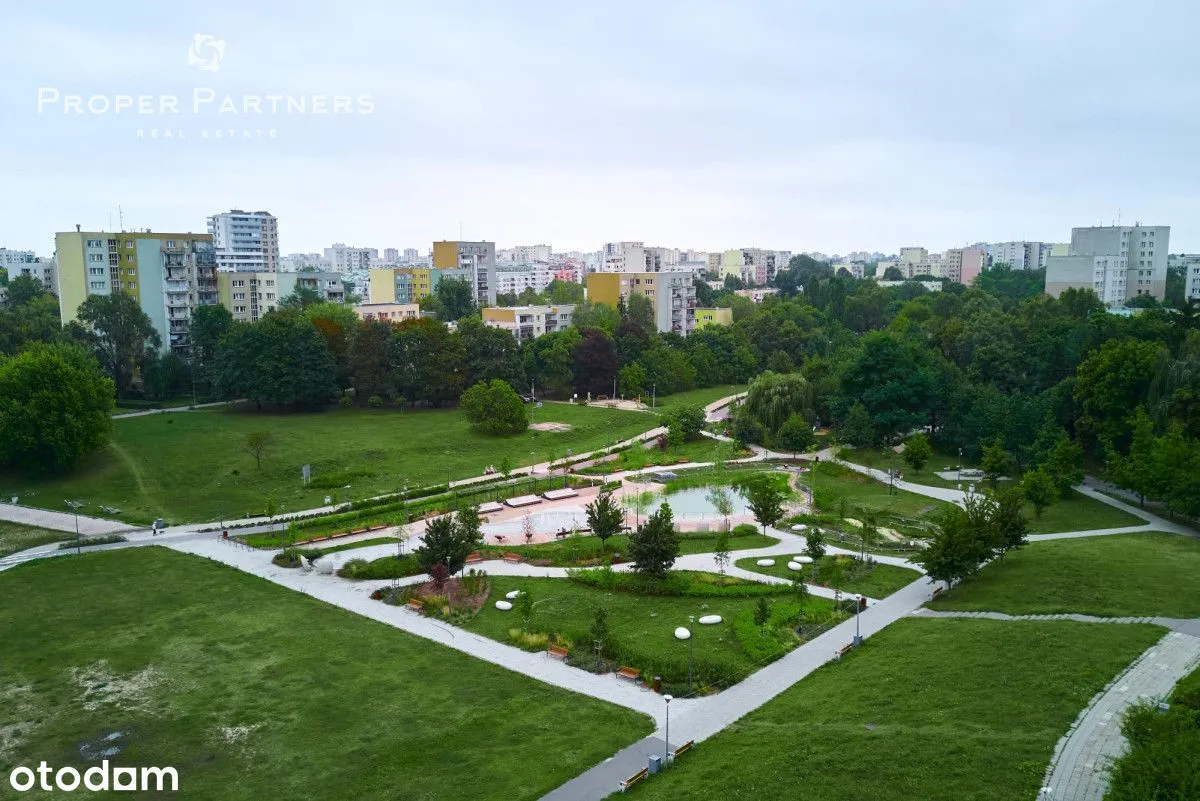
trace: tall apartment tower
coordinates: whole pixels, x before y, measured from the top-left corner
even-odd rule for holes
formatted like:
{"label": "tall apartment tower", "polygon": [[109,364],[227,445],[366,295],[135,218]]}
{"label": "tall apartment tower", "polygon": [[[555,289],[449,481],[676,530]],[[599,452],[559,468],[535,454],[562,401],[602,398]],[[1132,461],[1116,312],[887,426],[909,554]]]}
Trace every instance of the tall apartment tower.
{"label": "tall apartment tower", "polygon": [[339,273],[369,269],[378,258],[378,248],[363,248],[348,246],[343,243],[336,243],[324,250],[324,256],[332,270]]}
{"label": "tall apartment tower", "polygon": [[475,242],[459,241],[433,241],[432,256],[432,267],[443,271],[442,278],[462,278],[469,281],[474,288],[477,303],[495,305],[497,292],[495,269],[496,265],[496,250],[494,242],[480,241]]}
{"label": "tall apartment tower", "polygon": [[197,307],[218,304],[215,254],[211,235],[190,233],[114,232],[85,232],[77,231],[56,233],[56,248],[59,273],[59,293],[60,315],[64,324],[77,319],[79,305],[90,295],[124,292],[135,298],[159,334],[163,349],[170,348],[183,357],[189,356],[191,315]]}
{"label": "tall apartment tower", "polygon": [[1050,256],[1047,261],[1046,292],[1055,298],[1068,288],[1092,288],[1105,304],[1122,307],[1127,300],[1147,294],[1162,302],[1165,296],[1170,226],[1144,226],[1139,223],[1132,226],[1105,226],[1073,228],[1067,256]]}
{"label": "tall apartment tower", "polygon": [[207,220],[208,232],[212,236],[218,272],[278,272],[280,261],[277,218],[266,211],[247,212],[237,209],[211,216]]}

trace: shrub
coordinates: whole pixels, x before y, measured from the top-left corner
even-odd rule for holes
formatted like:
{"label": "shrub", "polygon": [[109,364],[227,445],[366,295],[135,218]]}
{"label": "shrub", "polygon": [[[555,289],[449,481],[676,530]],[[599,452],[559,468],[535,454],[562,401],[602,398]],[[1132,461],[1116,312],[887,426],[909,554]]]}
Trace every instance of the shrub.
{"label": "shrub", "polygon": [[754,536],[759,534],[758,528],[751,524],[743,523],[735,526],[732,530],[731,534],[735,537],[739,537]]}
{"label": "shrub", "polygon": [[352,399],[347,395],[343,395],[339,400],[339,406],[342,408],[347,409],[352,407],[353,403]]}
{"label": "shrub", "polygon": [[337,573],[341,576],[350,579],[363,579],[368,578],[367,574],[371,563],[364,559],[359,558],[355,558],[346,562]]}
{"label": "shrub", "polygon": [[384,402],[382,397],[376,394],[377,395],[372,395],[368,398],[367,403],[368,407],[375,408],[379,408],[383,406]]}

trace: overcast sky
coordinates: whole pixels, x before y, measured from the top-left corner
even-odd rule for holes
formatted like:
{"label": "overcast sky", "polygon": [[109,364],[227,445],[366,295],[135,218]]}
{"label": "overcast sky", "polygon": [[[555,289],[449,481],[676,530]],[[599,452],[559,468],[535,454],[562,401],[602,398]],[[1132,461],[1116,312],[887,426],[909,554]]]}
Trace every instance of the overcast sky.
{"label": "overcast sky", "polygon": [[[975,242],[1016,239],[1067,240],[1071,226],[1134,221],[1172,225],[1171,252],[1200,250],[1200,62],[1194,49],[1200,9],[1195,0],[1127,2],[1055,0],[875,0],[508,2],[127,2],[6,2],[0,62],[0,246],[51,252],[55,230],[117,226],[119,205],[127,228],[204,231],[206,215],[234,207],[277,214],[282,252],[315,251],[337,241],[360,246],[428,249],[434,239],[468,238],[589,250],[614,239],[705,250],[749,246],[831,253],[922,245],[934,250]],[[178,97],[178,114],[113,113],[118,94]],[[69,94],[108,97],[108,113],[63,113]],[[355,97],[352,114],[314,114],[314,95]],[[306,113],[269,113],[269,94],[306,100]],[[217,113],[226,94],[234,105],[258,97],[265,113]],[[193,112],[194,92],[212,100]]]}

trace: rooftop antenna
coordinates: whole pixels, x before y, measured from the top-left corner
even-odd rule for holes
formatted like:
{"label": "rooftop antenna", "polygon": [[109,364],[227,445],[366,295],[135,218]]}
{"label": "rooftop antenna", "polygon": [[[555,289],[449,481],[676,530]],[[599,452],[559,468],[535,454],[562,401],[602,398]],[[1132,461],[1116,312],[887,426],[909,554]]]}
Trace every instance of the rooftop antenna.
{"label": "rooftop antenna", "polygon": [[124,233],[123,211],[121,205],[118,206],[119,218],[120,230]]}

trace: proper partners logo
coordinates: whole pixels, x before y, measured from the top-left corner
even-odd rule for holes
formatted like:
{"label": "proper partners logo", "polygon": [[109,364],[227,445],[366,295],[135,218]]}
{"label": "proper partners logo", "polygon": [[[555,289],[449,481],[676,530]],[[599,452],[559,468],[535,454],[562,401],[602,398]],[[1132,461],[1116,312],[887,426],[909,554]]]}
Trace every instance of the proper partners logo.
{"label": "proper partners logo", "polygon": [[144,767],[139,769],[131,767],[110,767],[109,760],[103,760],[101,764],[81,771],[73,767],[52,768],[43,760],[36,769],[20,766],[11,771],[8,778],[10,787],[17,792],[23,793],[35,790],[69,792],[80,790],[92,792],[124,791],[141,792],[178,792],[178,775],[175,768]]}
{"label": "proper partners logo", "polygon": [[[278,138],[281,118],[371,115],[376,110],[371,94],[296,94],[284,92],[250,93],[223,93],[209,86],[196,85],[185,93],[78,93],[61,91],[58,87],[39,87],[37,91],[37,114],[57,114],[64,117],[122,117],[136,119],[134,134],[139,140],[185,141],[191,139],[237,141]],[[227,42],[210,34],[195,33],[187,49],[186,64],[199,71],[212,74],[220,71],[226,56]]]}

